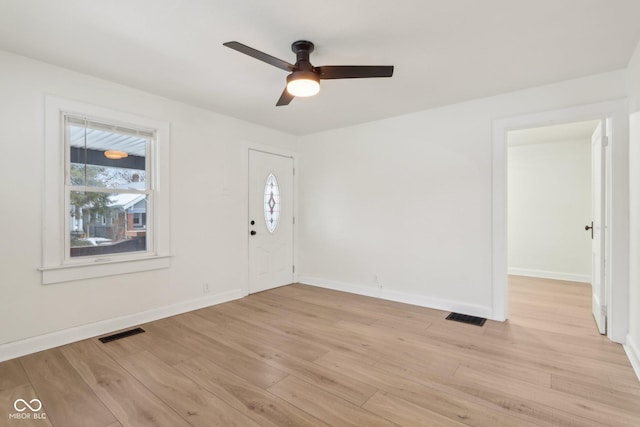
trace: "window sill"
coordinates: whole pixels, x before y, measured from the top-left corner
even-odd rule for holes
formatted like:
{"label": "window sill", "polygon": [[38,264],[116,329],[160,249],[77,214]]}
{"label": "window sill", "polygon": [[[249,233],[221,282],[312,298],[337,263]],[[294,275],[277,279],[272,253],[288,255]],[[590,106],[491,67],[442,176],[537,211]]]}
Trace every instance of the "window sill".
{"label": "window sill", "polygon": [[149,256],[151,257],[138,258],[125,260],[105,261],[88,264],[80,264],[38,268],[42,273],[42,284],[53,284],[95,278],[124,274],[168,268],[170,267],[170,256]]}

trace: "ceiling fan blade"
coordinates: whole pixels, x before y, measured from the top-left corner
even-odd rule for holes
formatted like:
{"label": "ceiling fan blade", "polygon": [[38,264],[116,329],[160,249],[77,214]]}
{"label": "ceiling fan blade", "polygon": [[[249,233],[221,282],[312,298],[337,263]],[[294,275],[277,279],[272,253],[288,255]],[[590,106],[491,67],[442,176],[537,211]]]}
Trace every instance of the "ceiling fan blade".
{"label": "ceiling fan blade", "polygon": [[319,74],[320,79],[336,79],[359,78],[391,77],[393,75],[394,67],[392,66],[322,66],[315,68]]}
{"label": "ceiling fan blade", "polygon": [[276,106],[284,106],[289,104],[294,98],[294,96],[289,93],[286,87],[285,88],[279,99],[276,104]]}
{"label": "ceiling fan blade", "polygon": [[286,71],[293,71],[296,67],[294,65],[287,62],[257,50],[238,42],[234,41],[223,43],[224,47],[225,46],[240,52],[259,60],[276,67]]}

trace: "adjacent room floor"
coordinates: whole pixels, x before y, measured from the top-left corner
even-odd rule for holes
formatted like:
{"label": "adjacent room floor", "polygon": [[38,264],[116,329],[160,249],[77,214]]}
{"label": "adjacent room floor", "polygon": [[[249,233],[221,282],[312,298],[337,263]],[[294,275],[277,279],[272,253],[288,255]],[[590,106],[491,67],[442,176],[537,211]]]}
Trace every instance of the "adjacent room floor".
{"label": "adjacent room floor", "polygon": [[[621,347],[597,333],[590,311],[589,285],[520,277],[510,277],[509,321],[504,323],[489,321],[482,327],[447,321],[445,312],[301,285],[292,285],[255,294],[246,298],[142,325],[147,332],[105,344],[91,339],[0,363],[0,425],[31,426],[136,426],[141,425],[182,426],[303,426],[307,425],[360,426],[396,425],[565,426],[640,426],[640,385]],[[41,419],[10,419],[16,399],[35,399],[42,401]]]}

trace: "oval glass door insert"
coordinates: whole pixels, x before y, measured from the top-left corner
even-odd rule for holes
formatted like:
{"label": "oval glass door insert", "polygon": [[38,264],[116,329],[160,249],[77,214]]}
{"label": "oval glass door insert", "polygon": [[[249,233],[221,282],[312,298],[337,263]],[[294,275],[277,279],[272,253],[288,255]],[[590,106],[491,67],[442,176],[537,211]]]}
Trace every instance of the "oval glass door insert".
{"label": "oval glass door insert", "polygon": [[267,229],[270,233],[274,233],[279,223],[280,205],[280,196],[278,183],[276,178],[272,172],[267,178],[264,193],[264,216]]}

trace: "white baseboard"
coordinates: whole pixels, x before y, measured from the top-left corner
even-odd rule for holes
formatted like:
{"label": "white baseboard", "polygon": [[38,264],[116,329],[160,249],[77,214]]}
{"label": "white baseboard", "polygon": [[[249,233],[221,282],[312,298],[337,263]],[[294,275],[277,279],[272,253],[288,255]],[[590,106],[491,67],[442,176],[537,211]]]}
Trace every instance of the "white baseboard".
{"label": "white baseboard", "polygon": [[530,277],[534,277],[557,280],[578,282],[589,283],[591,282],[591,277],[592,276],[588,275],[548,271],[542,270],[515,268],[510,267],[508,270],[508,274],[513,275],[525,276]]}
{"label": "white baseboard", "polygon": [[218,304],[242,298],[245,293],[240,289],[234,290],[190,300],[133,314],[70,328],[0,345],[0,362],[44,350],[93,337],[156,320]]}
{"label": "white baseboard", "polygon": [[637,376],[640,382],[640,348],[636,342],[632,339],[630,335],[627,335],[626,339],[626,343],[623,345],[624,349]]}
{"label": "white baseboard", "polygon": [[491,307],[470,304],[413,294],[395,291],[368,286],[358,285],[305,276],[299,276],[299,283],[340,291],[414,305],[446,311],[456,312],[469,315],[487,318],[491,318],[492,311]]}

